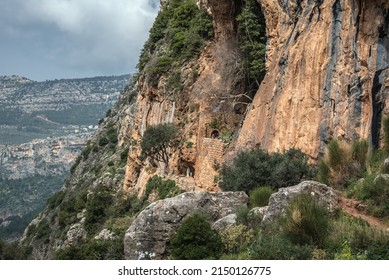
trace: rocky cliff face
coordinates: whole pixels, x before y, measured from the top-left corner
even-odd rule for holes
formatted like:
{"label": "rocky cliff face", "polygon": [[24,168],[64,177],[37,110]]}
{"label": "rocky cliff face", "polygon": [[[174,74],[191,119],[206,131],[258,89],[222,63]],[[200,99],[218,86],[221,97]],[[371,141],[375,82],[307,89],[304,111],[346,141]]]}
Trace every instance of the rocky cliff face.
{"label": "rocky cliff face", "polygon": [[[230,1],[197,1],[197,4],[210,13],[212,17],[215,36],[213,40],[207,42],[205,47],[196,59],[182,63],[178,70],[183,89],[178,93],[172,93],[167,87],[167,81],[170,73],[161,77],[156,86],[151,85],[147,70],[140,73],[138,81],[138,95],[136,103],[136,112],[132,118],[133,122],[126,134],[130,138],[140,141],[147,126],[168,122],[175,122],[182,130],[182,135],[185,141],[192,144],[176,153],[171,162],[171,170],[180,176],[186,176],[189,169],[192,176],[190,185],[197,189],[217,190],[214,178],[217,174],[214,167],[215,161],[221,163],[225,146],[222,142],[215,139],[213,144],[208,144],[211,140],[212,131],[217,130],[219,135],[221,127],[215,124],[222,124],[229,134],[236,131],[243,117],[239,111],[239,98],[244,92],[244,77],[242,73],[241,56],[236,37],[236,32],[234,28],[234,3]],[[134,188],[140,193],[151,174],[144,171],[151,168],[144,163],[139,161],[139,146],[130,153],[131,162],[127,167],[124,185],[125,189],[130,190]],[[148,64],[149,68],[161,54],[155,50]],[[182,185],[183,189],[188,185],[186,180],[186,185]]]}
{"label": "rocky cliff face", "polygon": [[360,138],[369,139],[372,146],[377,147],[380,143],[380,124],[382,115],[387,113],[387,95],[389,88],[389,3],[384,0],[367,1],[363,0],[289,1],[259,0],[266,18],[268,37],[267,74],[260,87],[244,122],[239,138],[239,145],[243,147],[258,145],[271,151],[281,151],[294,146],[301,149],[315,159],[321,154],[327,141],[334,137],[349,140]]}
{"label": "rocky cliff face", "polygon": [[[57,250],[89,242],[97,235],[96,228],[88,229],[88,224],[106,229],[117,223],[129,222],[133,218],[118,216],[110,218],[106,211],[94,205],[94,199],[108,193],[110,197],[109,212],[133,194],[142,201],[148,179],[157,174],[162,174],[163,167],[141,159],[140,143],[147,127],[162,123],[174,123],[179,127],[184,144],[171,157],[169,169],[172,173],[165,176],[175,180],[182,189],[216,191],[217,187],[217,167],[239,149],[257,146],[273,151],[284,150],[293,147],[299,148],[315,160],[323,150],[326,142],[333,137],[349,139],[360,138],[369,138],[372,146],[379,146],[381,117],[386,111],[386,95],[389,85],[388,75],[389,59],[389,4],[385,1],[330,0],[322,1],[307,0],[303,1],[259,0],[266,20],[268,40],[266,61],[267,73],[247,112],[241,101],[246,89],[242,54],[237,37],[236,15],[240,9],[241,1],[221,0],[196,0],[197,6],[206,10],[211,17],[214,35],[206,40],[203,47],[195,56],[185,60],[175,61],[169,52],[168,39],[157,33],[158,43],[150,42],[142,63],[143,67],[133,88],[128,88],[122,92],[119,102],[104,121],[84,152],[80,162],[63,188],[63,196],[52,201],[25,233],[23,243],[34,247],[34,258],[52,258]],[[181,1],[161,1],[164,8]],[[97,220],[91,220],[91,214],[101,214]],[[48,226],[51,231],[39,232]],[[136,200],[136,206],[143,206]]]}

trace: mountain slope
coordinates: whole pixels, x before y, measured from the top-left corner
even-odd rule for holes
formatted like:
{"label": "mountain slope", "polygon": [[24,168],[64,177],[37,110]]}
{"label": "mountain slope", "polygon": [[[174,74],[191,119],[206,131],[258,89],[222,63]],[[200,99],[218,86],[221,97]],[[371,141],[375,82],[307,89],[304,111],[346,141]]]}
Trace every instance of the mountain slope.
{"label": "mountain slope", "polygon": [[[21,244],[32,246],[33,258],[86,258],[91,255],[82,255],[82,248],[96,253],[97,258],[122,258],[123,234],[140,210],[159,196],[150,194],[149,179],[158,176],[174,180],[182,190],[218,191],[218,167],[227,162],[242,148],[260,147],[273,151],[281,151],[293,147],[301,148],[315,161],[330,137],[343,137],[347,139],[370,136],[372,147],[379,144],[379,120],[385,107],[386,78],[387,44],[387,2],[378,0],[373,2],[336,0],[328,1],[276,1],[272,0],[250,1],[210,0],[194,1],[162,1],[162,7],[140,57],[137,81],[121,93],[119,102],[100,126],[61,192],[51,199],[46,209],[34,220],[25,233]],[[248,78],[251,69],[245,62],[244,36],[243,30],[249,27],[249,18],[242,14],[248,1],[252,4],[252,11],[260,6],[263,13],[252,12],[259,29],[264,15],[266,22],[266,36],[260,33],[259,37],[268,39],[266,57],[266,75],[263,79],[264,69],[260,69],[256,83],[261,83],[258,91],[254,90],[252,80]],[[147,128],[162,123],[173,123],[180,129],[181,147],[170,154],[169,174],[165,174],[166,167],[162,163],[142,158],[140,144]],[[116,250],[107,252],[103,250],[108,244]],[[263,54],[254,47],[251,52]],[[254,66],[262,65],[261,59]]]}

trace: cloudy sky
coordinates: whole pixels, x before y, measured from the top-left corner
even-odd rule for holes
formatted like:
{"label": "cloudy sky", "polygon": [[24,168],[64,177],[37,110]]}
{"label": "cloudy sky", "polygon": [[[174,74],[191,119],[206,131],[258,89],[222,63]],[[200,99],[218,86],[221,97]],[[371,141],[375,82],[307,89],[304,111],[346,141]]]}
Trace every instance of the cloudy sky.
{"label": "cloudy sky", "polygon": [[134,72],[141,49],[159,8],[159,0],[0,0],[0,75],[21,75],[37,81],[65,78],[90,77],[100,75],[116,75]]}

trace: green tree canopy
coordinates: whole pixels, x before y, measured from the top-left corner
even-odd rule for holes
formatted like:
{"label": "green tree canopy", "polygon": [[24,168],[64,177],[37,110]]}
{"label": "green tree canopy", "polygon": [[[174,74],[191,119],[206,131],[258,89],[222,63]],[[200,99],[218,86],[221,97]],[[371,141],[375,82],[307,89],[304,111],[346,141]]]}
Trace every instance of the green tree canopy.
{"label": "green tree canopy", "polygon": [[270,154],[263,150],[257,149],[251,150],[240,152],[234,160],[231,165],[224,165],[221,171],[221,188],[226,191],[244,191],[248,192],[259,186],[270,186],[277,188],[291,186],[298,183],[304,178],[308,178],[313,174],[307,162],[305,154],[296,149],[291,149],[282,154],[280,153],[274,153]]}
{"label": "green tree canopy", "polygon": [[159,124],[157,125],[148,127],[144,133],[141,143],[142,152],[142,156],[146,157],[148,156],[160,162],[162,162],[168,167],[170,152],[178,147],[180,142],[178,131],[178,128],[173,124]]}
{"label": "green tree canopy", "polygon": [[264,77],[266,71],[265,66],[266,42],[267,44],[266,28],[265,19],[259,5],[256,0],[244,0],[241,10],[236,19],[238,23],[238,35],[240,48],[243,54],[243,61],[246,71],[246,77],[249,91],[256,91]]}
{"label": "green tree canopy", "polygon": [[211,226],[203,216],[199,214],[195,214],[186,220],[185,220],[170,241],[171,247],[171,254],[173,258],[183,260],[206,259],[217,259],[220,257],[222,249],[222,243],[221,238],[217,232],[211,228]]}

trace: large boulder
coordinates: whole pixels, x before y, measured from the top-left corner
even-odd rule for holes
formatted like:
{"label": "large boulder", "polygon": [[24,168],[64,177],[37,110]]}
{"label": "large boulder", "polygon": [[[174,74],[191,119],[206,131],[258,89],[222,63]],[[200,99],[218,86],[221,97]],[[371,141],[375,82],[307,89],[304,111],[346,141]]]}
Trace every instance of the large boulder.
{"label": "large boulder", "polygon": [[297,185],[289,187],[284,188],[280,188],[277,193],[272,194],[269,200],[269,204],[263,216],[261,225],[266,226],[275,221],[284,214],[291,201],[297,196],[301,194],[309,194],[313,196],[317,199],[318,203],[326,208],[331,212],[338,204],[338,197],[334,190],[326,185],[315,181],[304,181]]}
{"label": "large boulder", "polygon": [[220,219],[236,212],[237,208],[243,206],[247,206],[248,198],[244,192],[222,192],[218,193],[202,192],[187,192],[174,197],[158,201],[150,205],[139,214],[127,231],[124,238],[124,250],[126,259],[164,259],[167,255],[167,244],[170,239],[175,233],[184,220],[194,213],[201,213],[205,215],[210,223],[212,223]]}

